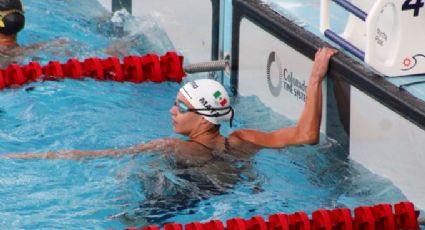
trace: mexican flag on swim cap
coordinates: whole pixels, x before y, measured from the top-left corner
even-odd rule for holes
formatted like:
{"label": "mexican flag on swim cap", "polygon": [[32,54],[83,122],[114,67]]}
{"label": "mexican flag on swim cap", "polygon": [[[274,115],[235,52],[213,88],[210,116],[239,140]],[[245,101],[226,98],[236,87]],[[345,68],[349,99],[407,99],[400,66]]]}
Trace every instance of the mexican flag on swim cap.
{"label": "mexican flag on swim cap", "polygon": [[186,84],[180,89],[180,93],[187,99],[194,108],[198,110],[197,113],[204,117],[208,121],[214,124],[218,124],[222,121],[228,121],[233,119],[233,110],[230,105],[230,99],[226,90],[223,85],[216,81],[211,79],[201,79],[190,82]]}

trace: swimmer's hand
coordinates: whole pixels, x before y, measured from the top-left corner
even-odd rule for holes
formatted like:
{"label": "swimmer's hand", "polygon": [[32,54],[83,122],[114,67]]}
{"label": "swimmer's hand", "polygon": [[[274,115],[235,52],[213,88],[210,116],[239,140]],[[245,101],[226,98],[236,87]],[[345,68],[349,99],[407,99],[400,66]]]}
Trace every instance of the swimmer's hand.
{"label": "swimmer's hand", "polygon": [[126,149],[118,149],[96,150],[89,151],[79,150],[74,150],[54,152],[36,153],[21,153],[5,154],[0,156],[5,158],[22,159],[78,159],[88,157],[118,157],[125,154],[134,154],[138,152],[138,151],[132,148]]}
{"label": "swimmer's hand", "polygon": [[332,48],[326,47],[321,47],[323,48],[319,48],[315,55],[313,68],[312,69],[312,75],[311,80],[315,81],[319,83],[323,80],[325,76],[328,69],[329,63],[330,58],[338,52],[338,50]]}
{"label": "swimmer's hand", "polygon": [[38,159],[36,158],[43,159],[59,159],[61,158],[66,159],[77,158],[81,157],[83,151],[79,151],[76,150],[72,151],[67,151],[55,152],[35,153],[18,153],[4,154],[0,156],[4,158],[23,159]]}
{"label": "swimmer's hand", "polygon": [[[41,156],[45,154],[35,153],[14,153],[10,154],[4,154],[0,155],[2,158],[6,158],[23,159],[39,158],[43,158],[43,156]],[[45,153],[46,155],[50,155],[50,153]]]}
{"label": "swimmer's hand", "polygon": [[0,156],[4,158],[23,159],[78,159],[88,157],[118,157],[125,154],[134,154],[138,151],[132,148],[126,149],[118,149],[96,150],[89,151],[79,150],[74,150],[54,152],[36,153],[20,153],[4,154]]}

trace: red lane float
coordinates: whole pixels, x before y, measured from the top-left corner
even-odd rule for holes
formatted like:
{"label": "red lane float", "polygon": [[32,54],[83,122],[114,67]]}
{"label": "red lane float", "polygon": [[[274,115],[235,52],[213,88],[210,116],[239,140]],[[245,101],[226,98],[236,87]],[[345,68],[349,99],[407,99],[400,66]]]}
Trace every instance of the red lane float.
{"label": "red lane float", "polygon": [[49,77],[62,78],[65,76],[63,72],[62,65],[57,61],[50,61],[46,66],[42,67],[42,70],[44,75]]}
{"label": "red lane float", "polygon": [[226,226],[227,226],[226,230],[247,230],[247,227],[245,222],[244,219],[240,218],[233,218],[226,221]]}
{"label": "red lane float", "polygon": [[123,70],[122,69],[119,58],[117,57],[109,57],[109,58],[102,60],[102,65],[104,73],[105,79],[110,80],[121,82],[124,80]]}
{"label": "red lane float", "polygon": [[[362,206],[354,209],[354,217],[352,217],[350,209],[344,208],[340,208],[332,210],[317,210],[312,213],[311,220],[305,212],[298,212],[291,214],[287,214],[279,213],[270,215],[266,221],[260,216],[255,216],[247,220],[239,217],[233,218],[226,221],[226,226],[219,220],[212,220],[206,223],[194,222],[184,225],[184,230],[307,230],[311,229],[324,230],[350,230],[354,229],[363,230],[389,230],[393,229],[410,230],[419,230],[418,217],[413,205],[411,202],[401,202],[393,206],[386,204],[380,204],[373,206]],[[183,230],[183,225],[178,223],[165,224],[162,230]],[[127,230],[160,230],[159,226],[151,225],[143,228],[127,228]]]}
{"label": "red lane float", "polygon": [[157,82],[158,83],[163,81],[161,65],[158,56],[155,54],[148,54],[142,57],[141,56],[142,68],[143,66],[143,71],[146,75],[146,78],[153,82]]}
{"label": "red lane float", "polygon": [[205,225],[199,222],[194,222],[192,223],[186,224],[184,228],[186,230],[205,230],[204,226]]}
{"label": "red lane float", "polygon": [[126,230],[160,230],[160,228],[156,226],[150,225],[152,226],[148,226],[143,228],[126,228]]}
{"label": "red lane float", "polygon": [[209,230],[225,230],[223,223],[219,220],[211,220],[211,221],[206,223],[205,226],[206,229]]}
{"label": "red lane float", "polygon": [[62,64],[58,61],[51,61],[47,64],[43,66],[36,62],[31,62],[21,67],[16,64],[9,65],[6,69],[0,70],[0,90],[12,86],[19,86],[29,82],[40,80],[50,80],[61,79],[65,77],[76,79],[81,79],[85,77],[91,77],[97,80],[109,80],[121,82],[126,81],[136,83],[141,83],[147,81],[159,83],[165,81],[172,81],[180,83],[185,75],[183,68],[183,57],[174,52],[168,52],[160,57],[155,54],[147,54],[143,56],[125,56],[122,65],[118,57],[110,57],[103,59],[95,57],[88,58],[81,62],[75,58],[71,58]]}
{"label": "red lane float", "polygon": [[81,63],[78,59],[72,58],[71,58],[64,64],[62,66],[65,73],[64,74],[69,77],[72,78],[76,79],[80,79],[84,76],[83,67]]}
{"label": "red lane float", "polygon": [[318,229],[327,230],[332,230],[333,224],[332,226],[331,216],[331,212],[328,210],[317,210],[312,213],[312,229],[315,230],[320,230]]}
{"label": "red lane float", "polygon": [[311,230],[311,225],[308,216],[305,212],[296,212],[296,213],[289,215],[289,220],[290,226],[294,227],[292,228],[294,229]]}
{"label": "red lane float", "polygon": [[160,57],[160,61],[162,70],[163,77],[167,79],[176,81],[176,82],[180,83],[185,75],[184,71],[181,67],[183,64],[183,57],[179,56],[174,52],[167,52],[165,55]]}
{"label": "red lane float", "polygon": [[375,220],[372,211],[371,207],[366,206],[363,206],[355,208],[354,212],[355,214],[355,221],[354,228],[355,230],[360,229],[376,229],[375,226]]}
{"label": "red lane float", "polygon": [[156,226],[150,225],[152,226],[148,226],[141,229],[143,230],[160,230],[160,228]]}
{"label": "red lane float", "polygon": [[6,78],[5,85],[8,86],[16,85],[18,86],[22,85],[27,82],[27,78],[25,77],[22,69],[19,65],[15,64],[10,64],[12,65],[9,65],[5,72]]}
{"label": "red lane float", "polygon": [[175,223],[171,223],[169,224],[165,224],[164,226],[164,230],[183,230],[182,224]]}
{"label": "red lane float", "polygon": [[277,213],[279,214],[274,214],[268,217],[269,224],[268,226],[269,228],[269,230],[288,230],[290,229],[289,224],[289,218],[287,214]]}
{"label": "red lane float", "polygon": [[413,203],[409,202],[402,202],[400,203],[395,205],[394,208],[395,208],[396,224],[398,229],[419,229],[419,225],[417,219],[417,215],[415,211]]}
{"label": "red lane float", "polygon": [[378,229],[392,230],[396,230],[394,215],[392,212],[392,208],[390,204],[380,204],[375,206],[374,207],[373,205],[372,210],[375,220],[377,230]]}
{"label": "red lane float", "polygon": [[124,57],[123,61],[124,61],[123,67],[124,71],[124,80],[129,81],[135,83],[139,83],[143,82],[147,80],[144,74],[142,65],[141,58],[137,56],[126,56],[128,57]]}
{"label": "red lane float", "polygon": [[336,229],[341,230],[353,230],[353,220],[351,216],[351,211],[347,208],[340,208],[331,211],[331,218],[333,226],[335,226]]}
{"label": "red lane float", "polygon": [[88,58],[84,60],[83,65],[83,75],[87,76],[92,77],[98,80],[105,80],[103,68],[101,59],[97,58]]}
{"label": "red lane float", "polygon": [[250,219],[251,220],[246,221],[247,225],[247,228],[250,230],[268,230],[267,224],[264,219],[260,216],[255,216]]}
{"label": "red lane float", "polygon": [[43,75],[42,68],[38,62],[31,62],[21,68],[23,69],[24,76],[25,75],[29,81],[36,81]]}
{"label": "red lane float", "polygon": [[2,70],[0,70],[0,90],[4,89],[7,85],[6,84],[6,80],[5,78]]}

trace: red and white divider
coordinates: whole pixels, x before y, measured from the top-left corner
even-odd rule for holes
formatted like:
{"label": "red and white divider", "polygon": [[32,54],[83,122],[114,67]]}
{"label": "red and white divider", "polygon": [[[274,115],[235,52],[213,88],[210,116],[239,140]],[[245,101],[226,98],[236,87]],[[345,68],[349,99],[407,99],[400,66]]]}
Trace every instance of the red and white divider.
{"label": "red and white divider", "polygon": [[[393,207],[389,204],[380,204],[372,206],[363,206],[355,208],[353,217],[351,210],[346,208],[340,208],[332,210],[318,210],[313,212],[311,220],[305,212],[298,212],[291,214],[283,214],[281,213],[270,215],[267,220],[260,216],[255,216],[250,219],[234,218],[227,220],[225,225],[220,220],[214,220],[204,223],[194,222],[184,225],[176,223],[165,224],[162,229],[165,230],[320,230],[388,230],[394,230],[398,229],[409,230],[419,230],[418,218],[419,212],[415,211],[414,206],[411,202],[400,202]],[[143,228],[128,228],[125,230],[161,230],[158,226],[151,225]]]}
{"label": "red and white divider", "polygon": [[81,79],[85,77],[91,77],[98,80],[108,80],[122,82],[126,81],[136,83],[141,83],[146,81],[157,82],[170,81],[181,82],[183,77],[186,75],[183,69],[183,57],[174,52],[168,52],[164,55],[159,57],[155,54],[149,54],[142,56],[127,56],[123,58],[123,64],[118,57],[110,57],[102,59],[96,57],[88,58],[81,62],[73,57],[64,63],[57,61],[51,61],[42,67],[38,62],[31,62],[23,66],[15,64],[10,64],[6,69],[0,69],[0,90],[6,88],[20,86],[30,82],[53,79],[61,79],[66,77],[76,79]]}

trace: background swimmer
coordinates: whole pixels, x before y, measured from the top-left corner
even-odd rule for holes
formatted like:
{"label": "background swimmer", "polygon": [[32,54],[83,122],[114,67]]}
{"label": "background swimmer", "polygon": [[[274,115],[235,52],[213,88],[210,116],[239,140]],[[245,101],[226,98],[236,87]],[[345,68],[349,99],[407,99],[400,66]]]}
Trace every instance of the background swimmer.
{"label": "background swimmer", "polygon": [[64,39],[59,39],[49,42],[35,43],[30,45],[22,46],[18,43],[18,33],[24,29],[26,20],[23,4],[20,0],[1,0],[0,3],[0,68],[4,68],[13,63],[19,63],[28,55],[39,49],[48,45],[61,45],[67,41]]}
{"label": "background swimmer", "polygon": [[17,42],[17,36],[18,32],[24,28],[25,24],[25,18],[22,3],[18,0],[2,0],[0,3],[0,48],[1,66],[5,66],[9,62],[8,58],[12,56],[16,56],[17,54],[22,53]]}
{"label": "background swimmer", "polygon": [[[135,18],[122,10],[113,14],[102,8],[98,1],[94,0],[53,1],[49,0],[42,2],[29,2],[27,9],[20,0],[0,0],[0,15],[5,23],[5,27],[0,30],[0,68],[5,68],[11,63],[25,64],[31,61],[46,63],[52,60],[65,61],[72,57],[82,60],[86,58],[96,56],[100,57],[113,56],[141,55],[151,52],[162,53],[173,48],[170,41],[166,40],[166,36],[161,35],[161,41],[155,37],[146,37],[146,33],[150,34],[154,31],[159,31],[153,19]],[[68,10],[66,15],[62,14],[63,9]],[[83,31],[78,33],[74,31]]]}

